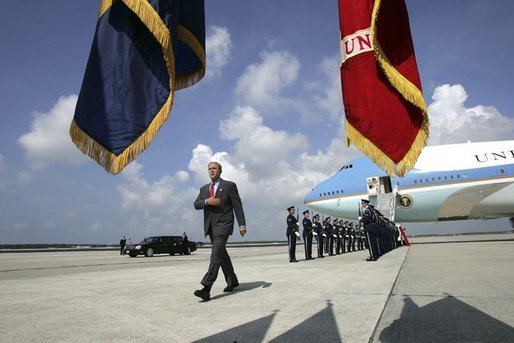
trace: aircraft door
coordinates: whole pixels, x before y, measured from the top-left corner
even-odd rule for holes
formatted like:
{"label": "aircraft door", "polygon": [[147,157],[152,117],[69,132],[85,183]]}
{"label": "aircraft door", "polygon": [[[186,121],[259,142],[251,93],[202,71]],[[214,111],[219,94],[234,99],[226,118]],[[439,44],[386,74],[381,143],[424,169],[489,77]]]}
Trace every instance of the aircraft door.
{"label": "aircraft door", "polygon": [[392,189],[391,180],[389,176],[379,177],[380,187],[380,192],[381,194],[390,193],[392,192]]}

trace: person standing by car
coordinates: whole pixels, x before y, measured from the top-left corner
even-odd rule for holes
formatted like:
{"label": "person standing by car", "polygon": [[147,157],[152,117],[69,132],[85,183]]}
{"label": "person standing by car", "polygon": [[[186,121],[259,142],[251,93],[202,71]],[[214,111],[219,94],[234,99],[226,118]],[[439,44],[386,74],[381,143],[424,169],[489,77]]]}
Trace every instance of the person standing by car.
{"label": "person standing by car", "polygon": [[204,216],[204,234],[209,236],[212,247],[209,267],[207,272],[200,283],[204,286],[202,290],[195,290],[194,295],[201,298],[206,301],[210,299],[210,290],[217,277],[220,266],[224,274],[227,285],[223,291],[230,292],[239,285],[238,279],[236,275],[230,258],[226,249],[226,244],[230,235],[233,233],[234,219],[234,213],[238,223],[241,236],[245,235],[247,230],[243,208],[236,184],[233,182],[221,179],[222,167],[218,162],[210,162],[208,165],[208,172],[211,182],[201,187],[200,191],[194,203],[194,207],[198,210],[203,210]]}
{"label": "person standing by car", "polygon": [[120,255],[124,255],[125,251],[126,240],[125,236],[123,236],[119,243],[120,245]]}
{"label": "person standing by car", "polygon": [[181,238],[181,244],[183,248],[184,252],[184,254],[187,254],[188,252],[188,238],[186,232],[183,232],[183,234]]}

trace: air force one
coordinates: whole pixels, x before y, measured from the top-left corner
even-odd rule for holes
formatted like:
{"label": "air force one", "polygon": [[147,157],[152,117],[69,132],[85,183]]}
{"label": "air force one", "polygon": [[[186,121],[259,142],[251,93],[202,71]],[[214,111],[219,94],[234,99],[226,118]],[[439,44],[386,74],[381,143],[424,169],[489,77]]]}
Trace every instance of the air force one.
{"label": "air force one", "polygon": [[404,177],[390,177],[369,159],[364,157],[352,161],[343,166],[335,175],[317,185],[304,199],[305,205],[314,211],[327,215],[356,220],[360,215],[360,199],[367,198],[388,219],[398,222],[428,222],[473,219],[488,219],[510,217],[510,223],[514,229],[514,140],[430,146],[424,148],[415,165]]}

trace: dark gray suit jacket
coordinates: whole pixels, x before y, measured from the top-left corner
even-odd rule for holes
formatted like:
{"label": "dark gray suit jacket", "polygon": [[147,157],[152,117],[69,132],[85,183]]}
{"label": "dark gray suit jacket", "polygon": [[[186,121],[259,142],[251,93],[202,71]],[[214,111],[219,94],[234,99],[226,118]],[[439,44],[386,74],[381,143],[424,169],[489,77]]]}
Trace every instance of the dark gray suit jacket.
{"label": "dark gray suit jacket", "polygon": [[204,233],[206,237],[210,229],[214,236],[230,235],[233,233],[234,221],[234,212],[239,226],[246,226],[244,213],[241,201],[236,184],[233,182],[220,179],[220,183],[216,192],[215,197],[220,198],[221,205],[217,206],[205,205],[205,200],[209,198],[209,191],[210,183],[202,186],[194,204],[196,210],[204,209]]}

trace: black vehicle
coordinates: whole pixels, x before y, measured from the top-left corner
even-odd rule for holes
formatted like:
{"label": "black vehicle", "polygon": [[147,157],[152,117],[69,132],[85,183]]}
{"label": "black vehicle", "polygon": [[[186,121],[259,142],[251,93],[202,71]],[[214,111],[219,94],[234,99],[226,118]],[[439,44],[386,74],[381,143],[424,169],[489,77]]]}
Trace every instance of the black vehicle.
{"label": "black vehicle", "polygon": [[188,241],[187,244],[182,244],[182,236],[152,236],[145,239],[139,243],[131,245],[128,250],[128,255],[131,257],[135,257],[138,255],[143,254],[147,257],[151,257],[155,254],[169,253],[170,255],[179,254],[189,255],[189,254],[197,249],[195,242]]}

